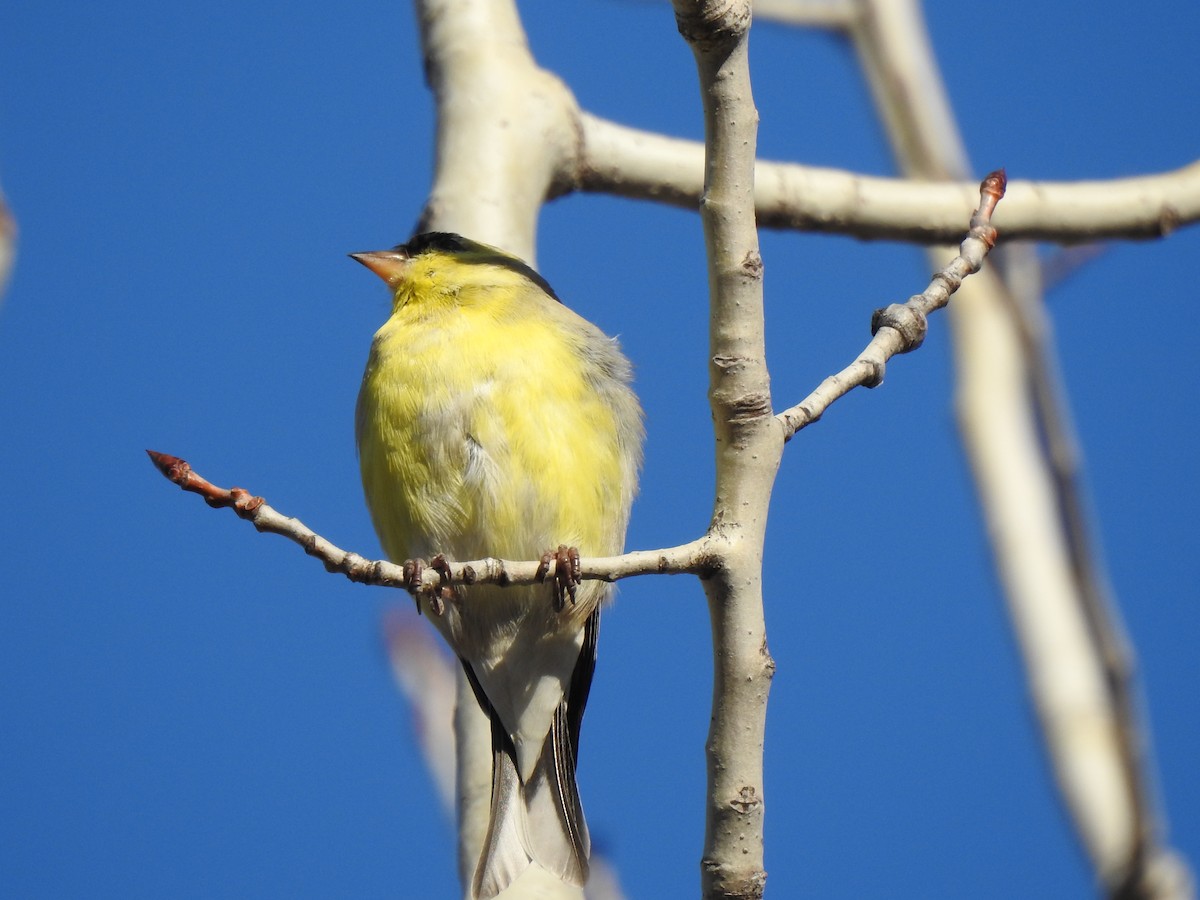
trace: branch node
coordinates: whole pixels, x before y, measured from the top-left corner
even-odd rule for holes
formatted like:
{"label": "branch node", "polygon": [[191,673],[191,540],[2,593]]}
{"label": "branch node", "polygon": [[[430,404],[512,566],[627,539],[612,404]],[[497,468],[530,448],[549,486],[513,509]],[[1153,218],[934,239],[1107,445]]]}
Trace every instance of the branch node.
{"label": "branch node", "polygon": [[238,515],[244,518],[249,518],[266,501],[260,496],[254,496],[248,491],[239,487],[232,487],[229,492],[231,505]]}
{"label": "branch node", "polygon": [[722,4],[694,4],[695,8],[684,9],[683,4],[676,4],[675,11],[677,28],[682,37],[691,45],[704,48],[730,44],[745,35],[751,25],[751,3],[726,3]]}
{"label": "branch node", "polygon": [[742,787],[737,797],[733,798],[730,802],[730,806],[742,815],[748,814],[760,806],[762,802],[758,797],[754,787],[748,785]]}
{"label": "branch node", "polygon": [[776,672],[776,664],[774,659],[769,650],[765,635],[764,636],[760,648],[760,652],[763,658],[764,671],[768,679],[773,679]]}
{"label": "branch node", "polygon": [[367,569],[367,560],[354,552],[348,551],[343,555],[340,567],[332,564],[330,560],[324,560],[326,570],[331,572],[342,571],[350,581],[362,583]]}
{"label": "branch node", "polygon": [[880,360],[869,359],[864,357],[857,360],[857,364],[865,367],[869,370],[869,374],[865,376],[862,381],[862,385],[868,389],[872,389],[879,386],[883,383],[887,364]]}
{"label": "branch node", "polygon": [[743,272],[750,278],[758,280],[762,278],[764,269],[764,264],[760,253],[756,248],[748,251],[742,261],[741,266]]}
{"label": "branch node", "polygon": [[1165,203],[1161,206],[1158,221],[1158,234],[1164,237],[1170,234],[1174,231],[1186,220],[1179,210],[1169,203]]}
{"label": "branch node", "polygon": [[871,321],[871,332],[874,336],[883,327],[890,327],[899,334],[902,344],[897,352],[906,353],[921,347],[928,330],[927,318],[923,312],[909,305],[894,303],[885,308],[874,310]]}
{"label": "branch node", "polygon": [[813,424],[821,419],[823,413],[820,409],[815,409],[806,402],[801,404],[796,408],[802,417],[802,422],[805,426]]}

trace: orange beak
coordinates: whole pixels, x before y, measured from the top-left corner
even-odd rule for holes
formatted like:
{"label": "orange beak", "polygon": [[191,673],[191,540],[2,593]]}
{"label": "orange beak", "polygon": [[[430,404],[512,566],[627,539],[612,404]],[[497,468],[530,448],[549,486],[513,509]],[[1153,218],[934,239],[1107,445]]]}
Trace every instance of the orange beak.
{"label": "orange beak", "polygon": [[372,251],[348,254],[351,258],[364,265],[393,288],[403,279],[410,260],[402,250],[392,250]]}

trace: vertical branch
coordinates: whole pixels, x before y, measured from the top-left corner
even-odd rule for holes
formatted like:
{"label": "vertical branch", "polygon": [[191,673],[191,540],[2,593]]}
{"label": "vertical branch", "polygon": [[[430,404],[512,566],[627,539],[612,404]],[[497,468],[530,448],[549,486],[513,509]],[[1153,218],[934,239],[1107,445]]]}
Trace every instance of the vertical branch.
{"label": "vertical branch", "polygon": [[710,401],[713,413],[717,459],[717,485],[711,529],[712,575],[704,581],[713,629],[714,663],[713,707],[708,743],[708,801],[702,880],[704,897],[762,897],[766,875],[763,866],[763,758],[766,706],[774,664],[767,650],[761,579],[762,552],[769,495],[782,450],[782,431],[772,414],[765,355],[762,273],[754,211],[754,169],[757,123],[749,76],[747,40],[751,18],[749,1],[719,2],[675,0],[676,23],[695,55],[705,114],[706,146],[704,191],[700,206],[707,247],[710,290]]}
{"label": "vertical branch", "polygon": [[12,267],[15,256],[16,230],[16,224],[5,202],[4,197],[0,193],[0,299],[2,299]]}

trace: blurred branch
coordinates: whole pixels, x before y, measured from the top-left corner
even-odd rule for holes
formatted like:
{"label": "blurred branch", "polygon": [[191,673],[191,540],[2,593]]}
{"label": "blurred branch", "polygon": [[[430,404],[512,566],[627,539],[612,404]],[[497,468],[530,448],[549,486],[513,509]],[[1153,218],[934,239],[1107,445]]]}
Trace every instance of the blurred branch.
{"label": "blurred branch", "polygon": [[[1137,714],[1132,655],[1107,593],[1106,579],[1087,522],[1077,446],[1036,279],[1024,278],[1025,293],[1018,293],[995,274],[987,274],[969,284],[951,312],[959,379],[957,408],[1037,710],[1061,790],[1098,876],[1112,897],[1189,897],[1191,877],[1183,863],[1162,844],[1163,818],[1155,808],[1145,727]],[[902,170],[915,179],[963,179],[970,168],[915,0],[862,0],[863,11],[851,31]],[[1031,272],[1037,264],[1029,247],[1012,254],[1012,275]],[[1097,201],[1106,200],[1107,186],[1092,185]],[[1163,223],[1172,222],[1173,208],[1164,203]]]}
{"label": "blurred branch", "polygon": [[759,21],[770,21],[797,27],[815,27],[831,29],[845,29],[858,11],[857,0],[753,0],[753,11],[755,19]]}
{"label": "blurred branch", "polygon": [[2,298],[10,277],[15,257],[16,238],[17,234],[16,224],[2,194],[0,194],[0,300]]}
{"label": "blurred branch", "polygon": [[453,714],[455,705],[456,679],[460,666],[447,655],[438,644],[433,631],[415,620],[411,613],[405,614],[393,608],[384,620],[384,633],[388,655],[396,682],[407,701],[415,719],[415,731],[424,761],[431,773],[443,809],[452,814],[454,808],[455,788]]}
{"label": "blurred branch", "polygon": [[[886,178],[794,163],[759,161],[756,168],[755,203],[760,227],[923,243],[957,242],[977,196],[977,183],[965,176],[945,184],[918,177]],[[1111,238],[1140,239],[1159,237],[1200,220],[1200,161],[1171,172],[1129,178],[1071,182],[1010,181],[1005,203],[995,223],[1007,240],[1032,239],[1069,243]],[[703,145],[623,126],[585,112],[579,112],[580,141],[573,185],[580,190],[655,201],[694,210],[702,193]]]}
{"label": "blurred branch", "polygon": [[882,383],[887,362],[895,355],[917,349],[925,338],[928,314],[944,307],[966,277],[979,271],[987,254],[995,244],[996,230],[991,224],[992,214],[1004,194],[1005,178],[1002,170],[991,174],[980,184],[980,205],[972,217],[968,235],[961,245],[959,255],[935,275],[923,293],[913,296],[904,304],[895,304],[875,312],[872,321],[873,338],[855,362],[838,373],[827,378],[803,402],[777,415],[785,426],[785,436],[788,440],[798,431],[818,420],[831,404],[857,386],[876,387]]}

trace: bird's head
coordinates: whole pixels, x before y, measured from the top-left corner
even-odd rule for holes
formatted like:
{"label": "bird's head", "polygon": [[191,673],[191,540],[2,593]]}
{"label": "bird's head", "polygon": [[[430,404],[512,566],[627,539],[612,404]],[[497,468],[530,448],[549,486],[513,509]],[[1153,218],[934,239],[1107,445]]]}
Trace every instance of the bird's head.
{"label": "bird's head", "polygon": [[550,285],[530,266],[518,258],[496,248],[448,232],[427,232],[415,236],[406,243],[387,250],[352,253],[351,257],[383,279],[393,291],[398,306],[416,297],[451,296],[467,302],[477,290],[525,286],[531,282],[551,297],[558,299]]}

